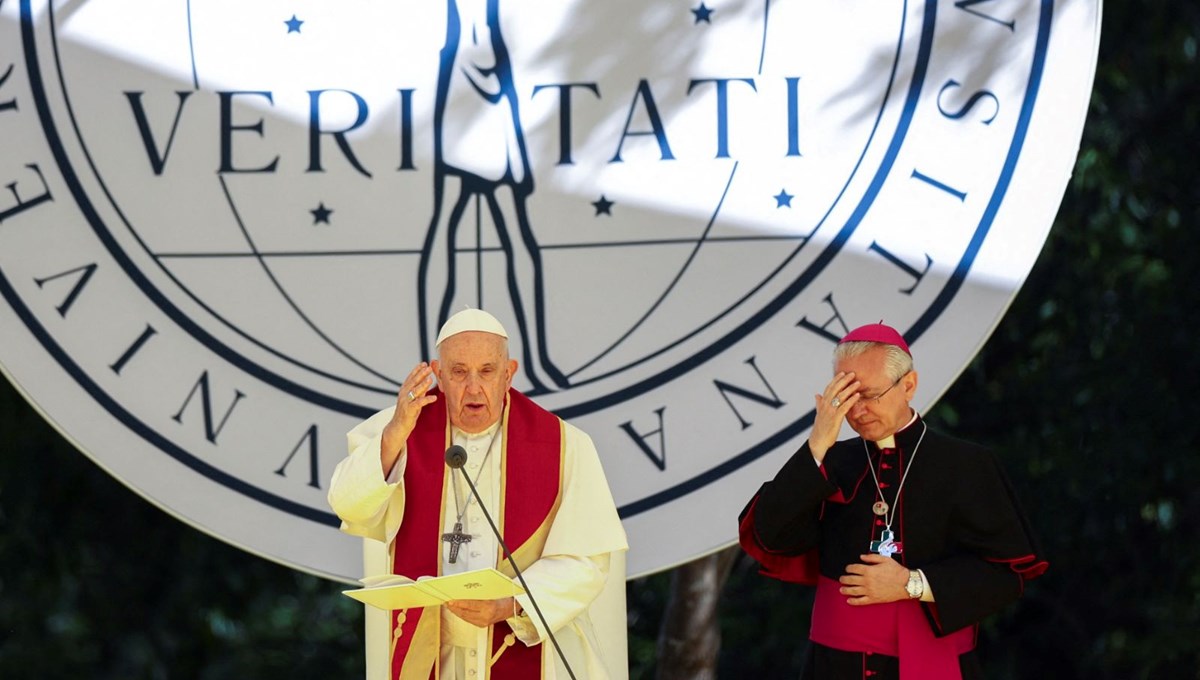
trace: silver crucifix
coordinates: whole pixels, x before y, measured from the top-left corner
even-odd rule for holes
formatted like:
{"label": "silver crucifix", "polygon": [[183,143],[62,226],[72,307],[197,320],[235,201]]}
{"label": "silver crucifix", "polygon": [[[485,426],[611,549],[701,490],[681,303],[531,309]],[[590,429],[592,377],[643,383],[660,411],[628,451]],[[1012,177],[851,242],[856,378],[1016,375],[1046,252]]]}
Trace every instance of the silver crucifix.
{"label": "silver crucifix", "polygon": [[456,522],[452,532],[443,534],[441,538],[442,541],[450,544],[450,548],[448,561],[452,564],[456,562],[460,550],[461,544],[468,543],[473,539],[471,535],[463,533],[463,526],[461,522]]}
{"label": "silver crucifix", "polygon": [[870,542],[870,551],[877,553],[885,557],[889,557],[896,553],[903,553],[902,544],[894,540],[894,535],[892,531],[885,529],[881,534],[880,540]]}

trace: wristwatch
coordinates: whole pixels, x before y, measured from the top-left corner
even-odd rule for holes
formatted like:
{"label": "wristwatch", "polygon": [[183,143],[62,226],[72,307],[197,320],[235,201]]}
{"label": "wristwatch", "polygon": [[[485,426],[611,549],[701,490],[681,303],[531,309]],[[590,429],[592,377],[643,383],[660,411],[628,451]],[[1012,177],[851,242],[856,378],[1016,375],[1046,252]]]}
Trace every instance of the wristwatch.
{"label": "wristwatch", "polygon": [[910,569],[908,581],[905,587],[908,595],[912,599],[918,599],[924,594],[924,583],[919,571]]}

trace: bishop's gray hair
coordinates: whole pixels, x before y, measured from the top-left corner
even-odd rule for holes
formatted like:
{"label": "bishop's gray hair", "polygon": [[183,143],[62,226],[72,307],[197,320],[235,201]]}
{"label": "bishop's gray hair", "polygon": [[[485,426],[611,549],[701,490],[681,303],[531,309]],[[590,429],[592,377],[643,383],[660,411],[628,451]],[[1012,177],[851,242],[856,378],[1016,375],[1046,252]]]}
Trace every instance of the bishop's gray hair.
{"label": "bishop's gray hair", "polygon": [[887,375],[893,381],[897,381],[913,369],[913,358],[897,345],[867,341],[852,341],[839,344],[834,348],[833,363],[836,371],[836,366],[839,361],[861,355],[873,347],[883,347],[886,351],[884,363]]}

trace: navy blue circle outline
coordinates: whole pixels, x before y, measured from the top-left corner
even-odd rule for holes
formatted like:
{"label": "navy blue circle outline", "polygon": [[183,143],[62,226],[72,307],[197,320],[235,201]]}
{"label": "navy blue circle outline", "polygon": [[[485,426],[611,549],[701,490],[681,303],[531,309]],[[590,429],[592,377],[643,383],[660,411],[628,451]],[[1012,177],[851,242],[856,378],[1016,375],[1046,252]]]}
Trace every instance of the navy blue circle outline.
{"label": "navy blue circle outline", "polygon": [[189,334],[194,337],[216,354],[248,374],[293,396],[334,412],[364,418],[375,411],[361,405],[334,398],[278,375],[230,350],[197,323],[177,309],[146,277],[134,264],[104,227],[103,223],[85,192],[64,149],[47,102],[40,64],[36,51],[30,0],[21,0],[21,20],[23,41],[32,94],[47,141],[72,195],[97,237],[132,281],[147,297],[150,301]]}
{"label": "navy blue circle outline", "polygon": [[[165,314],[210,350],[236,366],[280,390],[311,402],[311,398],[295,389],[296,383],[253,362],[220,341],[206,331],[197,332],[197,326],[148,281],[145,276],[117,244],[117,240],[108,233],[108,226],[98,218],[90,222],[97,233],[104,230],[101,240],[114,256],[119,265]],[[765,322],[770,317],[760,313],[719,339],[703,353],[687,358],[657,374],[646,378],[630,386],[615,390],[600,400],[566,407],[559,411],[577,415],[585,413],[589,403],[596,409],[611,406],[634,397],[689,370],[705,358],[722,352],[740,336]],[[194,302],[233,331],[253,344],[291,364],[325,378],[381,394],[392,394],[385,390],[358,383],[328,373],[308,365],[271,347],[242,331],[196,296],[166,268],[159,264],[166,276],[188,294]],[[364,370],[374,371],[349,355],[312,323],[296,304],[289,300],[283,289],[274,278],[260,253],[246,234],[246,230],[222,179],[221,185],[234,216],[256,259],[299,318],[331,347]],[[64,85],[62,94],[67,104],[67,112],[86,159],[104,194],[124,224],[145,251],[153,258],[158,258],[140,238],[109,191],[92,160],[76,122],[60,68],[59,79]],[[578,387],[601,380],[619,372],[624,372],[668,351],[712,326],[742,301],[737,301],[712,319],[693,329],[689,333],[649,354],[602,375],[590,378],[574,385]],[[898,59],[902,44],[908,4],[906,0],[901,7],[900,36],[888,80],[888,84],[874,125],[867,141],[868,147],[875,135],[894,82]],[[770,0],[764,0],[763,33],[759,63],[760,74],[762,69],[768,30]],[[736,162],[724,191],[705,229],[706,233],[715,222],[737,169]],[[799,290],[794,283],[770,305],[770,310],[780,307]],[[749,298],[786,266],[786,261],[765,277],[764,282],[747,291],[741,300]],[[818,260],[801,280],[806,283],[814,278],[830,259]],[[906,118],[889,148],[898,149],[907,127]],[[865,147],[851,174],[851,178],[858,173],[861,162],[867,151]],[[193,84],[198,88],[197,70],[193,56],[192,62]],[[702,236],[695,245],[694,255],[707,241]],[[846,183],[834,201],[835,206],[840,201],[850,179]],[[52,40],[55,33],[53,8],[50,17]],[[193,42],[189,4],[189,45]],[[818,223],[818,228],[833,210],[832,205]],[[375,409],[360,405],[362,413],[370,414]],[[852,231],[852,227],[841,230],[846,239]],[[659,303],[655,303],[642,319],[649,315]],[[833,255],[839,248],[844,238],[837,242]],[[788,259],[794,256],[804,247],[803,243]],[[252,366],[262,374],[248,370],[247,366]],[[316,405],[328,408],[323,402],[312,402]]]}
{"label": "navy blue circle outline", "polygon": [[[190,469],[227,488],[282,512],[327,526],[338,527],[341,521],[331,513],[318,510],[266,491],[203,461],[177,445],[151,428],[123,407],[97,384],[64,350],[37,320],[30,309],[25,305],[5,275],[0,270],[0,291],[19,317],[47,351],[94,400],[136,434]],[[32,95],[49,147],[77,204],[94,229],[98,219],[72,170],[54,126],[44,92],[29,0],[21,0],[21,33]],[[360,410],[349,413],[363,418],[371,414]],[[107,244],[112,255],[120,251]],[[327,398],[331,403],[344,404]]]}
{"label": "navy blue circle outline", "polygon": [[[1006,194],[1021,153],[1039,91],[1044,68],[1053,15],[1053,0],[1041,0],[1038,30],[1028,83],[1011,144],[995,189],[964,255],[948,281],[934,301],[903,335],[910,345],[926,332],[960,290],[989,231]],[[760,443],[685,481],[619,508],[621,518],[632,517],[677,499],[732,473],[803,433],[813,422],[816,411],[809,411],[804,416]],[[917,80],[922,80],[932,41],[932,31],[936,10],[936,2],[927,2],[925,11],[927,32],[923,34],[917,73],[919,77],[914,79],[914,91],[920,89]]]}
{"label": "navy blue circle outline", "polygon": [[[787,292],[728,335],[725,343],[717,343],[675,367],[607,397],[558,410],[564,419],[590,413],[641,393],[686,372],[724,350],[736,338],[768,320],[793,295],[807,286],[818,270],[830,261],[849,237],[881,187],[911,119],[931,52],[936,3],[926,3],[925,18],[914,76],[900,129],[866,196],[841,231],[805,275],[794,282]],[[327,525],[338,526],[338,518],[262,490],[197,459],[139,421],[98,387],[49,335],[18,296],[1,272],[0,291],[41,344],[93,398],[134,432],[195,471],[235,491],[288,513]],[[1005,196],[1025,140],[1044,69],[1053,12],[1053,0],[1042,0],[1030,78],[1013,138],[999,180],[967,250],[935,301],[904,334],[910,344],[926,332],[960,290]],[[679,484],[619,508],[621,518],[631,517],[676,499],[733,472],[802,433],[813,422],[812,410],[788,427],[709,470]],[[99,220],[75,176],[55,130],[46,100],[36,52],[29,0],[21,0],[22,35],[32,94],[48,143],[74,199],[95,231]],[[365,418],[371,411],[339,400],[333,400],[294,383],[283,381],[299,392],[293,394],[331,410]],[[265,369],[252,362],[230,361],[257,378],[278,387]],[[130,276],[161,308],[165,300],[139,273]],[[99,230],[97,234],[124,269],[137,271]],[[175,320],[196,337],[208,335],[186,317]]]}

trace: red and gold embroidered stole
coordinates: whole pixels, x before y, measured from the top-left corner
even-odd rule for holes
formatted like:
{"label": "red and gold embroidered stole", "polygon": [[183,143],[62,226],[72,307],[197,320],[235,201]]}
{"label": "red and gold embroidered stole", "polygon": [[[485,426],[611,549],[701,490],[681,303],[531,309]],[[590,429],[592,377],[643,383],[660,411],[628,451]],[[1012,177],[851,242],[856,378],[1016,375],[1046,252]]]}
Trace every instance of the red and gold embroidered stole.
{"label": "red and gold embroidered stole", "polygon": [[[561,501],[564,434],[562,421],[515,390],[510,390],[502,419],[501,492],[499,517],[493,517],[522,572],[541,556],[548,532]],[[445,505],[446,474],[457,473],[446,466],[443,455],[452,442],[444,395],[434,389],[439,400],[423,411],[407,443],[407,460],[404,474],[405,502],[402,524],[393,546],[393,572],[412,578],[441,574],[443,517]],[[437,678],[440,642],[440,607],[426,607],[415,612],[393,611],[392,628],[393,635],[392,678],[398,680]],[[511,680],[541,677],[542,647],[515,644],[503,652],[489,671],[490,680]],[[511,629],[505,621],[491,626],[489,634],[492,655],[499,651]],[[515,574],[498,548],[497,568],[512,578]]]}

